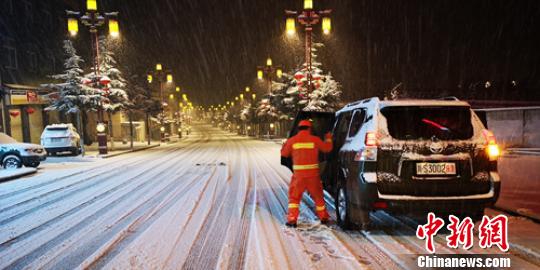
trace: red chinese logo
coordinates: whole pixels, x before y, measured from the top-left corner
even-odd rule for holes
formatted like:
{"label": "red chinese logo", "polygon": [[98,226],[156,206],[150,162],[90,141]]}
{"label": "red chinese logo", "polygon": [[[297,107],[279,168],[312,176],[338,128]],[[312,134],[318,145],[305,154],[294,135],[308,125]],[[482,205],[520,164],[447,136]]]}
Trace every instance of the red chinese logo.
{"label": "red chinese logo", "polygon": [[[494,245],[498,246],[500,250],[505,252],[509,250],[508,237],[508,218],[502,214],[492,218],[484,215],[479,227],[479,243],[480,247],[485,249],[490,248]],[[474,223],[470,217],[466,217],[462,221],[454,215],[449,215],[450,222],[447,227],[450,233],[446,238],[447,246],[451,248],[458,248],[461,244],[464,249],[470,249],[473,245],[473,236]],[[428,223],[417,227],[416,235],[419,239],[426,240],[426,250],[431,253],[435,253],[434,241],[434,237],[437,233],[444,225],[444,220],[435,216],[433,213],[428,213]]]}
{"label": "red chinese logo", "polygon": [[480,225],[479,230],[479,241],[480,247],[485,248],[489,248],[493,245],[497,245],[501,250],[506,252],[509,248],[507,232],[508,222],[508,218],[503,215],[499,215],[491,219],[487,216],[484,216]]}
{"label": "red chinese logo", "polygon": [[444,220],[435,216],[433,213],[429,213],[428,216],[428,222],[427,224],[422,226],[418,226],[416,233],[416,236],[420,239],[426,239],[426,248],[430,253],[434,253],[435,251],[434,245],[433,242],[433,238],[437,233],[443,226],[444,224]]}

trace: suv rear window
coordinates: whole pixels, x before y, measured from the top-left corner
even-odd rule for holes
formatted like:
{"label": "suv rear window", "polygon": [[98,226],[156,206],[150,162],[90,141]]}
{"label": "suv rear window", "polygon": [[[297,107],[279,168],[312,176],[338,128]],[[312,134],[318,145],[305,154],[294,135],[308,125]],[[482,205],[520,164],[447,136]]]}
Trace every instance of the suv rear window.
{"label": "suv rear window", "polygon": [[393,138],[401,140],[426,140],[435,137],[441,140],[461,140],[470,139],[473,134],[473,128],[471,122],[471,115],[469,107],[459,106],[430,107],[422,106],[394,106],[381,109],[381,113],[386,117],[388,126],[388,131]]}

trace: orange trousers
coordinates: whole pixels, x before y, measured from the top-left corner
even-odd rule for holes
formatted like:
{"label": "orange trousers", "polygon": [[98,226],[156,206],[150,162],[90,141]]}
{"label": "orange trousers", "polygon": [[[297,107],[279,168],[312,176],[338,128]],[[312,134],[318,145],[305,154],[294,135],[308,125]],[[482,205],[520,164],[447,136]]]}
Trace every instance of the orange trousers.
{"label": "orange trousers", "polygon": [[293,174],[289,187],[289,197],[288,214],[287,221],[293,223],[297,221],[299,214],[299,208],[301,199],[304,191],[307,190],[312,198],[315,202],[316,208],[316,212],[320,220],[327,220],[329,216],[326,210],[323,192],[323,189],[320,177],[318,175],[306,177],[296,176]]}

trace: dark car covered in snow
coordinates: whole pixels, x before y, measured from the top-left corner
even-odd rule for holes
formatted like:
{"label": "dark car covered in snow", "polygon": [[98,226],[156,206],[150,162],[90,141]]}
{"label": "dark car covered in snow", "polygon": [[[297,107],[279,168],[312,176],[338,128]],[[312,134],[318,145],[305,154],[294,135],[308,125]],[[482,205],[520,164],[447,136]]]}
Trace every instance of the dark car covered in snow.
{"label": "dark car covered in snow", "polygon": [[0,159],[2,167],[9,169],[16,169],[24,166],[37,168],[40,164],[40,162],[45,160],[47,153],[45,149],[40,145],[28,143],[22,143],[18,142],[13,138],[4,133],[0,133]]}
{"label": "dark car covered in snow", "polygon": [[402,100],[382,101],[377,98],[371,98],[348,104],[334,115],[311,113],[310,117],[316,122],[324,122],[332,118],[333,124],[331,128],[334,138],[334,151],[321,159],[324,164],[321,171],[324,188],[334,196],[338,224],[346,229],[356,225],[365,225],[369,223],[369,212],[377,210],[399,213],[425,213],[431,211],[442,215],[447,214],[465,215],[476,219],[484,214],[484,208],[494,204],[498,197],[500,186],[500,180],[497,170],[497,161],[499,150],[494,137],[467,103],[459,100]]}

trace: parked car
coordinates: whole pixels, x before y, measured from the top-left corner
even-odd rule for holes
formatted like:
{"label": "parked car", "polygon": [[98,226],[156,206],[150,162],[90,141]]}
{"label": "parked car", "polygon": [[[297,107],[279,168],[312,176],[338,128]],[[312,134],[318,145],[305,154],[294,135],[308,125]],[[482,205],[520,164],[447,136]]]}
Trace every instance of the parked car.
{"label": "parked car", "polygon": [[[456,100],[406,100],[382,101],[377,98],[371,98],[348,104],[334,115],[315,113],[310,113],[309,117],[316,123],[332,121],[333,125],[324,125],[329,129],[315,130],[316,135],[321,135],[328,131],[333,131],[334,149],[329,155],[322,157],[321,171],[324,188],[334,196],[338,224],[344,228],[369,224],[371,211],[382,210],[392,213],[420,213],[433,212],[443,215],[448,214],[465,215],[475,219],[480,218],[484,212],[484,208],[493,205],[499,196],[500,186],[500,178],[497,169],[497,159],[500,151],[493,135],[466,102]],[[297,133],[293,129],[290,135]],[[307,117],[301,114],[298,118]],[[286,165],[287,160],[281,162]]]}
{"label": "parked car", "polygon": [[81,147],[80,140],[80,136],[75,128],[72,124],[53,124],[46,126],[41,136],[41,143],[45,148],[50,155],[55,155],[61,152],[69,152],[74,155],[79,155]]}
{"label": "parked car", "polygon": [[40,162],[45,160],[47,154],[45,149],[41,145],[26,143],[22,143],[18,142],[13,138],[4,133],[0,133],[0,159],[2,166],[6,169],[14,169],[22,167],[23,165],[29,167],[38,167],[40,164]]}

